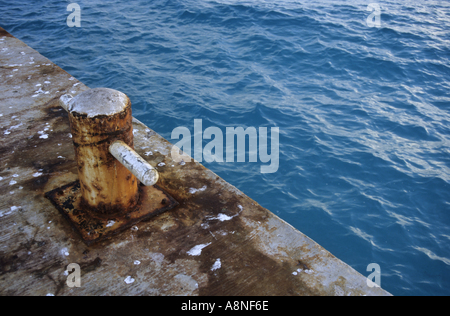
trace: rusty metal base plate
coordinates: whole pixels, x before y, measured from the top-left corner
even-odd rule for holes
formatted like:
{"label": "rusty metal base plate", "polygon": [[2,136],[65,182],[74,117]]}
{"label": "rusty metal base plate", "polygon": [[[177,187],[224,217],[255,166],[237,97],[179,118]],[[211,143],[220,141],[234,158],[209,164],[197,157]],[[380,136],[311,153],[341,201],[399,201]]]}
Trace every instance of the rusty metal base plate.
{"label": "rusty metal base plate", "polygon": [[45,195],[60,212],[72,225],[81,236],[83,240],[88,246],[96,242],[107,239],[119,233],[141,221],[145,221],[177,206],[178,202],[157,185],[147,187],[142,185],[140,187],[140,198],[137,207],[130,211],[107,217],[87,210],[80,209],[81,195],[80,184],[78,180],[48,192]]}

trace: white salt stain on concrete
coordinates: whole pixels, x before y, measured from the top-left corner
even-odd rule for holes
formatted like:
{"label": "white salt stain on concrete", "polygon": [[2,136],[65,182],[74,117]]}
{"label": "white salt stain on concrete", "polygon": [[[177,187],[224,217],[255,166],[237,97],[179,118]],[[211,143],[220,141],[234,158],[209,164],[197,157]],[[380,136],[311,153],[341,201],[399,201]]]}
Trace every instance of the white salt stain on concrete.
{"label": "white salt stain on concrete", "polygon": [[39,138],[43,139],[47,139],[48,138],[48,134],[45,134],[45,131],[38,131],[38,134],[40,134]]}
{"label": "white salt stain on concrete", "polygon": [[11,130],[15,129],[23,125],[23,123],[20,123],[20,124],[12,126],[5,130],[4,134],[7,135],[9,135],[11,132]]}
{"label": "white salt stain on concrete", "polygon": [[135,279],[130,276],[127,276],[124,281],[126,284],[131,284],[135,282]]}
{"label": "white salt stain on concrete", "polygon": [[296,275],[302,272],[307,273],[305,274],[310,274],[314,273],[314,270],[310,269],[305,269],[305,270],[298,268],[300,269],[295,270],[297,271],[292,272],[293,275]]}
{"label": "white salt stain on concrete", "polygon": [[207,219],[210,220],[211,220],[228,221],[232,219],[233,218],[238,215],[239,214],[237,214],[233,216],[229,216],[225,214],[221,213],[219,213],[218,216],[212,217],[214,216],[208,216]]}
{"label": "white salt stain on concrete", "polygon": [[211,271],[214,271],[221,268],[221,262],[220,258],[218,258],[213,265],[211,269]]}
{"label": "white salt stain on concrete", "polygon": [[210,245],[212,243],[210,242],[211,243],[197,245],[195,246],[186,253],[192,256],[199,256],[201,253],[203,248],[204,248]]}
{"label": "white salt stain on concrete", "polygon": [[22,207],[19,206],[11,206],[9,211],[0,211],[0,218],[4,216],[9,215],[18,210]]}
{"label": "white salt stain on concrete", "polygon": [[208,188],[207,187],[205,184],[203,187],[198,189],[192,188],[189,189],[189,193],[194,194],[198,192],[204,191]]}
{"label": "white salt stain on concrete", "polygon": [[241,205],[238,205],[238,207],[240,210],[238,213],[232,216],[228,216],[228,215],[221,213],[220,213],[216,216],[207,216],[207,219],[210,220],[228,221],[239,215],[242,212],[243,208]]}
{"label": "white salt stain on concrete", "polygon": [[69,253],[67,248],[65,247],[60,250],[61,255],[66,256],[66,257],[69,256]]}

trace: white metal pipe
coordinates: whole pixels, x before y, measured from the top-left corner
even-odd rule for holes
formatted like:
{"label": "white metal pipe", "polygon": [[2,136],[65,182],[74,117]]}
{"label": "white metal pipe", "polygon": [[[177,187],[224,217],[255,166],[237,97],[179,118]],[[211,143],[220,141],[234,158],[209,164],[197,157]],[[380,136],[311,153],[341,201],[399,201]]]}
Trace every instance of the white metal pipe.
{"label": "white metal pipe", "polygon": [[127,144],[120,140],[115,140],[109,147],[109,152],[122,164],[146,186],[151,186],[157,183],[159,178],[159,174],[156,169],[152,166],[146,161],[130,147]]}

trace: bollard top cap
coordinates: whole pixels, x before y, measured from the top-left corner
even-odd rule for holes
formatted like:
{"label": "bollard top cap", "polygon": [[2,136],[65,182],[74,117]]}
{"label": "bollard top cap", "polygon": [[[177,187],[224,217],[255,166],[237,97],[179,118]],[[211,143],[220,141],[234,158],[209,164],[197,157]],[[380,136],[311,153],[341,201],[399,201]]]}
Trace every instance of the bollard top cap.
{"label": "bollard top cap", "polygon": [[75,112],[79,114],[86,115],[90,118],[102,115],[110,116],[125,110],[129,103],[129,98],[123,93],[114,89],[104,88],[95,88],[84,91],[68,101],[68,105],[67,107],[70,112]]}

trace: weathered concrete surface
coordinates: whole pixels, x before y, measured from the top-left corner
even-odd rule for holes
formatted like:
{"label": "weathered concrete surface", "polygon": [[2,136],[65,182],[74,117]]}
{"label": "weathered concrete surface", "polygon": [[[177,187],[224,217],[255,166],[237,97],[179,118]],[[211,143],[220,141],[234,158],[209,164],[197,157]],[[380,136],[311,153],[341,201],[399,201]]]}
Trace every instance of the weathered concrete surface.
{"label": "weathered concrete surface", "polygon": [[[44,193],[77,179],[77,172],[67,112],[58,106],[58,98],[65,93],[76,94],[88,88],[25,44],[0,29],[0,285],[0,295],[154,295],[390,295],[386,291],[366,285],[366,278],[335,257],[319,245],[198,163],[175,163],[170,156],[171,144],[137,120],[133,121],[135,150],[160,172],[159,184],[180,203],[178,207],[148,222],[143,222],[109,240],[87,247],[69,224],[45,197]],[[81,288],[69,288],[66,283],[65,269],[70,262],[81,265]],[[128,285],[125,280],[135,279]]]}

